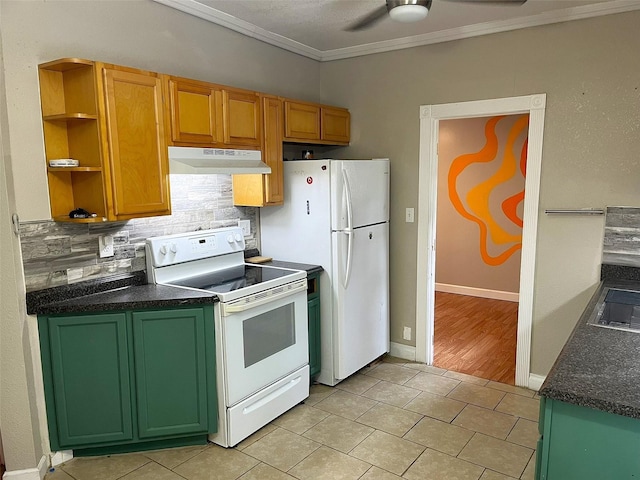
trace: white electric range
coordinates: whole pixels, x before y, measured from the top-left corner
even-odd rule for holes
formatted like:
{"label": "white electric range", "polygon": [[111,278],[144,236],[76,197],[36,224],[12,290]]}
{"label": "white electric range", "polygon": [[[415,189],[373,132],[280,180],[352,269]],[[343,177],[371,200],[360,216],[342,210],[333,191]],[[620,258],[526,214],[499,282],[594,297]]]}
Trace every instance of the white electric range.
{"label": "white electric range", "polygon": [[245,264],[244,259],[245,241],[240,227],[231,227],[149,238],[146,243],[147,269],[148,282],[195,290],[201,290],[216,293],[220,300],[215,309],[215,322],[219,428],[218,433],[210,436],[210,440],[224,447],[233,446],[309,396],[308,338],[307,321],[306,272],[268,266]]}

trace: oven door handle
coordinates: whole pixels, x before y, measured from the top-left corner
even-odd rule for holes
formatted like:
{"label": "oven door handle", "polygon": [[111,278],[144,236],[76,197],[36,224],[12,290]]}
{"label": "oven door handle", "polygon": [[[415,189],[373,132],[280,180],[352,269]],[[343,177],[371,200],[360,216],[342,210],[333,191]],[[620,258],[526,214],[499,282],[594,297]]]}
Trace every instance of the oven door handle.
{"label": "oven door handle", "polygon": [[290,289],[261,298],[248,303],[242,301],[238,302],[224,303],[221,304],[223,317],[236,313],[240,313],[251,309],[292,295],[307,289],[306,281],[304,281]]}

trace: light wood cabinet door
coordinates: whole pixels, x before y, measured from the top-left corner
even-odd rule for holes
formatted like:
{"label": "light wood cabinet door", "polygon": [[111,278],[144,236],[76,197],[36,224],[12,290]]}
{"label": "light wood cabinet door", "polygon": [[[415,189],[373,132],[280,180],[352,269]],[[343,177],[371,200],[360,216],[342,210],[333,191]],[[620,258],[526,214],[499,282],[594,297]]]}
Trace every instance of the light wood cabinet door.
{"label": "light wood cabinet door", "polygon": [[261,111],[259,97],[256,93],[238,90],[228,89],[223,89],[222,93],[223,105],[224,143],[228,145],[260,148],[262,143],[261,120]]}
{"label": "light wood cabinet door", "polygon": [[282,142],[283,132],[283,104],[281,99],[274,97],[262,97],[263,122],[264,130],[263,161],[271,167],[271,173],[263,175],[259,174],[251,174],[233,175],[233,193],[234,205],[245,206],[255,206],[282,205],[284,200],[283,158],[283,146]]}
{"label": "light wood cabinet door", "polygon": [[320,131],[321,126],[320,117],[320,106],[312,104],[302,103],[285,100],[284,104],[285,114],[285,140],[291,139],[296,140],[320,140]]}
{"label": "light wood cabinet door", "polygon": [[172,141],[179,144],[214,145],[223,141],[222,129],[221,90],[207,83],[169,77],[168,82],[168,87],[170,102],[171,136]]}
{"label": "light wood cabinet door", "polygon": [[283,154],[283,109],[282,100],[275,98],[263,98],[264,118],[264,130],[265,138],[263,152],[264,162],[271,167],[271,174],[264,175],[265,195],[265,205],[281,205],[284,201]]}
{"label": "light wood cabinet door", "polygon": [[343,143],[349,143],[350,139],[350,114],[348,110],[340,108],[324,107],[321,108],[321,140],[332,141]]}
{"label": "light wood cabinet door", "polygon": [[143,216],[170,214],[168,154],[164,128],[162,85],[159,75],[120,67],[108,66],[103,69],[107,139],[107,143],[112,202],[112,218],[121,220]]}

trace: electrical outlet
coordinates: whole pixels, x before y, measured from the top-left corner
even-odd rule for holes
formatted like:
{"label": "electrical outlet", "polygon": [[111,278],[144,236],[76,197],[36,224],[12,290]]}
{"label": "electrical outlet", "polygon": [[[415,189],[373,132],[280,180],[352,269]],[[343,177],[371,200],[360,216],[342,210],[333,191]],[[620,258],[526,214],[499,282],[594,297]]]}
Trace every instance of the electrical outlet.
{"label": "electrical outlet", "polygon": [[406,223],[413,223],[414,221],[414,208],[406,208]]}
{"label": "electrical outlet", "polygon": [[100,258],[102,258],[114,256],[114,244],[113,235],[101,235],[98,237],[99,243],[99,254]]}
{"label": "electrical outlet", "polygon": [[403,339],[406,340],[411,340],[412,331],[411,327],[407,327],[405,326],[403,330]]}
{"label": "electrical outlet", "polygon": [[238,227],[242,228],[243,234],[246,237],[250,235],[250,220],[238,220]]}

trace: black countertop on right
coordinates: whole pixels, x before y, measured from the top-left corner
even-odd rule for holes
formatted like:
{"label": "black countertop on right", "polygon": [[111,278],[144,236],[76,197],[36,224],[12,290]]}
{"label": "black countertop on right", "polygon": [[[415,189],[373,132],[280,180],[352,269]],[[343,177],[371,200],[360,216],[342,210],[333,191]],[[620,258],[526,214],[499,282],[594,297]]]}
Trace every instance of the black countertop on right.
{"label": "black countertop on right", "polygon": [[620,288],[640,291],[640,280],[632,279],[609,279],[605,277],[591,299],[542,386],[539,393],[545,397],[621,415],[640,419],[640,332],[632,332],[600,327],[586,324],[604,288]]}

